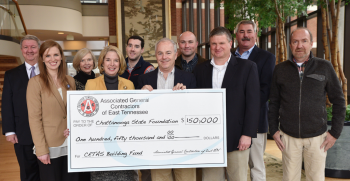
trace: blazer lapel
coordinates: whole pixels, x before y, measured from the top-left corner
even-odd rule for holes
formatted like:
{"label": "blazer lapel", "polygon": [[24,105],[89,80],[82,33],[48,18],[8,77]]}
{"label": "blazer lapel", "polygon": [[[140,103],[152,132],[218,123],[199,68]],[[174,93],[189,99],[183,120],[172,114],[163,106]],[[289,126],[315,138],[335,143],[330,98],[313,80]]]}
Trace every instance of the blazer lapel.
{"label": "blazer lapel", "polygon": [[121,80],[120,76],[118,76],[118,90],[127,90],[128,89],[124,82],[122,81]]}
{"label": "blazer lapel", "polygon": [[234,75],[237,71],[237,66],[234,66],[238,63],[236,57],[231,54],[231,58],[230,61],[227,66],[223,80],[221,88],[225,88],[228,87],[229,84],[233,81],[235,76]]}
{"label": "blazer lapel", "polygon": [[182,81],[182,76],[183,76],[182,72],[178,69],[174,67],[175,68],[174,73],[174,86],[178,84],[178,83],[182,83],[185,81]]}
{"label": "blazer lapel", "polygon": [[212,88],[212,81],[213,71],[213,67],[210,62],[212,61],[208,61],[207,63],[206,61],[206,76],[205,74],[206,78],[206,82],[205,80],[206,84],[206,87],[211,88]]}
{"label": "blazer lapel", "polygon": [[255,46],[252,51],[249,57],[248,56],[248,60],[250,60],[256,62],[255,59],[256,61],[256,56],[258,55],[258,51],[260,51],[257,49],[259,48],[254,45]]}
{"label": "blazer lapel", "polygon": [[62,88],[63,102],[64,107],[65,109],[63,110],[67,111],[67,89],[63,88]]}
{"label": "blazer lapel", "polygon": [[50,87],[54,96],[59,104],[64,113],[66,113],[66,106],[65,101],[63,101],[64,98],[64,100],[66,100],[66,92],[65,88],[62,88],[62,91],[63,99],[59,93],[57,88],[53,82],[52,82],[50,78]]}
{"label": "blazer lapel", "polygon": [[[101,75],[100,82],[99,80],[97,84],[99,85],[95,86],[99,89],[97,90],[107,90],[107,88],[105,84],[104,77],[104,75]],[[119,85],[118,88],[119,90]]]}
{"label": "blazer lapel", "polygon": [[25,64],[24,62],[20,67],[20,74],[21,80],[22,80],[27,84],[29,80]]}
{"label": "blazer lapel", "polygon": [[151,85],[153,89],[157,89],[157,83],[158,75],[158,71],[159,71],[157,67],[154,71],[148,73],[150,77],[150,85]]}

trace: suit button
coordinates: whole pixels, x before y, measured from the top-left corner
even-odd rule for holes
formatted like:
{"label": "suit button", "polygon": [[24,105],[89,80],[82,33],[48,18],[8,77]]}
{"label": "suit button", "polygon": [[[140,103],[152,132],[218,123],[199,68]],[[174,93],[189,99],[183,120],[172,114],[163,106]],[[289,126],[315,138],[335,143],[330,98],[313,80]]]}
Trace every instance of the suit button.
{"label": "suit button", "polygon": [[66,119],[66,116],[64,116],[63,119]]}

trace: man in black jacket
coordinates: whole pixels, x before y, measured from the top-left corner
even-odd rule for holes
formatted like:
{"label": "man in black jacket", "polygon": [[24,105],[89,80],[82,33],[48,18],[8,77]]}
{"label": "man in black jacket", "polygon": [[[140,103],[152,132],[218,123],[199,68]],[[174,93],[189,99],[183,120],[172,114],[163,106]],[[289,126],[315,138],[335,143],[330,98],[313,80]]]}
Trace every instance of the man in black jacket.
{"label": "man in black jacket", "polygon": [[[304,158],[304,165],[307,180],[325,180],[325,165],[327,150],[333,146],[336,140],[340,135],[342,130],[345,117],[345,101],[341,86],[336,74],[330,62],[320,58],[313,57],[311,51],[313,43],[312,39],[312,35],[307,28],[298,28],[291,33],[290,40],[290,46],[293,55],[290,60],[281,63],[277,65],[274,71],[270,94],[269,115],[268,113],[270,133],[273,137],[277,145],[282,152],[283,172],[283,181],[290,180],[300,180],[301,172],[302,158]],[[333,105],[332,129],[327,131],[326,94]]]}
{"label": "man in black jacket", "polygon": [[4,83],[2,98],[2,108],[3,132],[6,136],[6,140],[14,144],[15,151],[20,168],[20,177],[22,181],[35,181],[40,180],[39,173],[39,169],[36,156],[33,152],[34,143],[33,142],[29,126],[28,115],[26,100],[26,95],[27,85],[30,78],[40,73],[39,70],[38,64],[40,41],[36,36],[31,35],[27,35],[22,38],[20,45],[22,54],[26,62],[15,68],[5,72]]}
{"label": "man in black jacket", "polygon": [[[256,137],[260,111],[260,90],[257,66],[254,62],[235,57],[230,51],[232,44],[232,37],[230,32],[224,27],[217,27],[212,30],[209,36],[210,42],[210,49],[212,56],[212,60],[207,61],[197,66],[194,71],[197,83],[197,88],[212,88],[216,89],[221,88],[226,88],[226,112],[227,146],[227,170],[228,180],[233,180],[242,181],[247,180],[247,176],[249,153],[249,149],[252,142],[251,139]],[[225,176],[224,168],[203,168],[203,181],[225,181]]]}
{"label": "man in black jacket", "polygon": [[260,113],[257,134],[257,138],[252,138],[252,143],[249,156],[250,175],[252,181],[266,181],[266,174],[264,160],[264,153],[266,146],[268,127],[268,121],[267,117],[268,111],[268,101],[273,71],[275,64],[275,56],[271,53],[259,48],[255,45],[257,37],[257,30],[256,25],[253,21],[247,20],[243,20],[237,24],[236,29],[236,39],[238,43],[238,46],[235,52],[236,57],[243,59],[248,59],[256,63],[258,70],[260,86]]}

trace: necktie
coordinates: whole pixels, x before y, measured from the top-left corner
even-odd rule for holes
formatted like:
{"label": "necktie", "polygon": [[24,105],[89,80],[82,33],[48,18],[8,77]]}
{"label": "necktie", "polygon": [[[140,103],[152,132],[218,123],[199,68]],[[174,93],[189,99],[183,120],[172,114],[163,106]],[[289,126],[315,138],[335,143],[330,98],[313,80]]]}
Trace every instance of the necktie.
{"label": "necktie", "polygon": [[31,68],[30,78],[34,77],[36,75],[34,69],[35,71],[35,67],[33,65]]}

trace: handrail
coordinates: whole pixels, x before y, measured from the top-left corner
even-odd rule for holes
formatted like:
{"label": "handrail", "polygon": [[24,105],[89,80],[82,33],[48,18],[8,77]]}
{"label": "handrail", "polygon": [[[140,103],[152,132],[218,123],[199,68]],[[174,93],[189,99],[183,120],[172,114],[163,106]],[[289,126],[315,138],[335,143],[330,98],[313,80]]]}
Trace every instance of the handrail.
{"label": "handrail", "polygon": [[6,11],[12,16],[13,16],[13,13],[8,9],[2,5],[0,5],[0,8],[5,10]]}
{"label": "handrail", "polygon": [[24,21],[21,11],[19,7],[19,5],[17,1],[18,0],[12,0],[16,5],[18,13],[19,13],[20,17],[24,30],[27,36],[27,34],[28,34],[25,23],[24,22]]}

